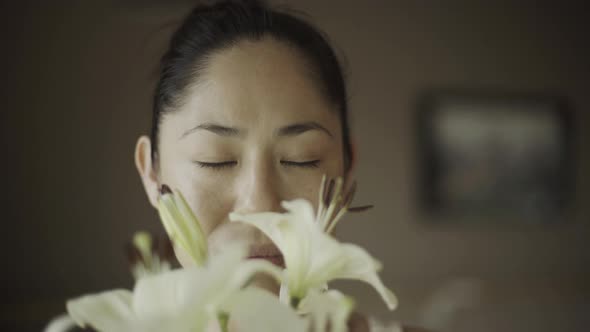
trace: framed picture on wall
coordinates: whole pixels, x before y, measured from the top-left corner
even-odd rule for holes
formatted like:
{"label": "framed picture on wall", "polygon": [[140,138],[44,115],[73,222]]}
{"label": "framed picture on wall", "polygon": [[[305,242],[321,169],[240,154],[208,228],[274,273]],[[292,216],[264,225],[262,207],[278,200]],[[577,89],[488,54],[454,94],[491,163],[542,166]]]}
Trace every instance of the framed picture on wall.
{"label": "framed picture on wall", "polygon": [[419,189],[421,206],[430,214],[447,218],[434,218],[434,220],[456,220],[464,222],[477,223],[488,220],[530,223],[544,223],[561,220],[573,196],[575,167],[574,158],[574,132],[572,114],[565,99],[557,97],[482,93],[438,92],[425,95],[420,100],[418,108],[418,137],[420,169]]}

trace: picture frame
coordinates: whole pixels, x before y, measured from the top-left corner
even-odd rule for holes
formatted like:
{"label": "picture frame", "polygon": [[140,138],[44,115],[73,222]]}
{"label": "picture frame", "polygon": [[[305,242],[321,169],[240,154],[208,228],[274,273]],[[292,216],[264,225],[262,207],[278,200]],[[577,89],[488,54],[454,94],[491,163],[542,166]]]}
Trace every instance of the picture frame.
{"label": "picture frame", "polygon": [[425,94],[419,99],[417,109],[419,172],[418,187],[420,208],[436,220],[451,220],[477,224],[485,221],[519,223],[550,223],[562,220],[574,196],[575,170],[575,140],[573,115],[567,99],[558,96],[465,91],[438,91]]}

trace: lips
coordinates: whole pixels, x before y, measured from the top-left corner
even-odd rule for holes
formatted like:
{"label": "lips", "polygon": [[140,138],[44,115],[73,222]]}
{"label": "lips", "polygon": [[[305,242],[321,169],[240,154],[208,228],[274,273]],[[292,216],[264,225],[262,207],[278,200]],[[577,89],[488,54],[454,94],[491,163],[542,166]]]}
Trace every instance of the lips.
{"label": "lips", "polygon": [[285,268],[285,265],[283,256],[278,249],[274,244],[266,244],[262,245],[251,246],[249,252],[248,259],[262,259],[266,260],[279,267]]}
{"label": "lips", "polygon": [[268,261],[277,266],[281,268],[285,268],[285,265],[284,260],[282,255],[279,255],[275,256],[250,256],[247,258],[252,259],[263,259]]}

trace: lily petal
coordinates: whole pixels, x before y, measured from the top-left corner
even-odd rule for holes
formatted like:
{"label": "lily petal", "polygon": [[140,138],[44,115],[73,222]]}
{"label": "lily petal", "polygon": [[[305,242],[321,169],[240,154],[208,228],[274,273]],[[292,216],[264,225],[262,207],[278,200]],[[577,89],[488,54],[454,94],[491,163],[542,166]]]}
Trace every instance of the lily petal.
{"label": "lily petal", "polygon": [[201,270],[194,268],[189,269],[175,270],[167,273],[154,276],[145,277],[139,280],[134,288],[132,304],[134,312],[138,317],[149,317],[155,315],[161,316],[174,315],[190,304],[183,295],[184,287],[194,282],[199,281],[204,273]]}
{"label": "lily petal", "polygon": [[330,325],[329,332],[346,332],[348,319],[354,307],[354,301],[340,292],[335,290],[323,291],[314,290],[309,292],[302,302],[300,308],[299,312],[311,316],[313,327],[313,331],[327,331]]}
{"label": "lily petal", "polygon": [[52,319],[46,327],[45,326],[44,332],[66,332],[70,330],[76,326],[76,324],[69,315],[65,314],[56,317]]}
{"label": "lily petal", "polygon": [[84,327],[89,325],[100,331],[111,331],[116,332],[134,330],[130,327],[135,323],[135,316],[132,310],[132,293],[126,290],[114,290],[92,295],[87,295],[67,302],[66,306],[69,315],[79,326]]}
{"label": "lily petal", "polygon": [[207,300],[206,305],[215,309],[230,296],[242,288],[256,273],[267,273],[281,283],[282,277],[282,270],[266,260],[245,260],[247,253],[246,248],[240,245],[234,246],[228,248],[221,254],[212,259],[204,274],[200,276],[198,283],[184,283],[187,287],[181,291],[187,299],[193,299],[198,298]]}
{"label": "lily petal", "polygon": [[340,279],[355,279],[366,282],[375,288],[386,304],[389,310],[394,310],[398,304],[398,300],[394,293],[383,284],[377,273],[381,268],[381,264],[377,261],[365,250],[357,245],[349,244],[343,244],[342,246],[343,254],[347,257],[345,266],[339,272],[337,278]]}
{"label": "lily petal", "polygon": [[292,332],[307,332],[309,323],[307,319],[301,317],[292,309],[288,306],[281,303],[276,296],[265,290],[259,288],[249,287],[235,294],[226,304],[225,309],[230,314],[230,326],[235,326],[240,331],[275,332],[275,331]]}

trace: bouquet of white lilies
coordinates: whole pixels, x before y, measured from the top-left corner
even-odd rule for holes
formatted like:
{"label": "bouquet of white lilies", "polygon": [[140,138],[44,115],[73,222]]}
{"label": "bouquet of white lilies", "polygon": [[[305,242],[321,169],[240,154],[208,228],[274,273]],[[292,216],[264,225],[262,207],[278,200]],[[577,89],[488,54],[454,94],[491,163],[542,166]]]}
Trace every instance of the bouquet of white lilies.
{"label": "bouquet of white lilies", "polygon": [[[209,255],[206,237],[197,219],[180,192],[163,185],[159,201],[158,210],[165,229],[174,246],[183,249],[194,262],[194,266],[175,269],[152,253],[149,235],[137,235],[134,242],[140,257],[132,270],[137,280],[133,290],[114,290],[80,297],[66,302],[69,318],[79,326],[107,332],[132,331],[142,332],[151,331],[261,331],[315,331],[349,331],[349,320],[354,309],[354,299],[326,286],[334,279],[356,279],[372,285],[391,311],[397,306],[397,298],[382,282],[377,274],[382,266],[367,251],[357,245],[339,242],[330,235],[336,224],[347,211],[356,211],[364,208],[350,208],[354,187],[343,195],[343,183],[341,179],[327,181],[324,177],[320,191],[319,207],[316,214],[311,203],[305,200],[282,201],[284,213],[267,212],[248,214],[230,213],[230,222],[242,222],[257,228],[272,240],[283,256],[284,268],[262,259],[247,259],[248,248],[238,243],[228,245],[228,249],[217,255]],[[250,283],[255,274],[265,274],[275,279],[281,285],[279,297]],[[387,327],[374,325],[371,331],[399,331],[397,325]]]}

